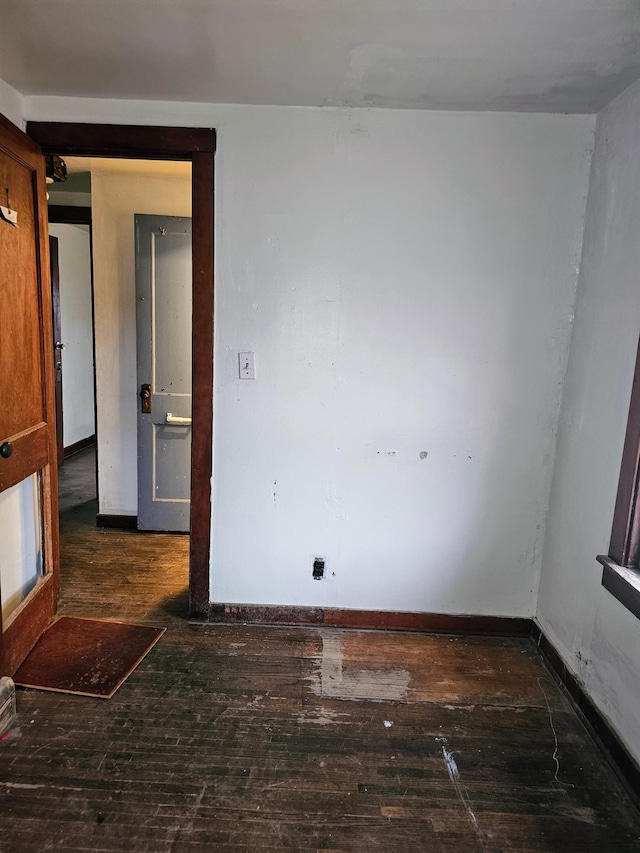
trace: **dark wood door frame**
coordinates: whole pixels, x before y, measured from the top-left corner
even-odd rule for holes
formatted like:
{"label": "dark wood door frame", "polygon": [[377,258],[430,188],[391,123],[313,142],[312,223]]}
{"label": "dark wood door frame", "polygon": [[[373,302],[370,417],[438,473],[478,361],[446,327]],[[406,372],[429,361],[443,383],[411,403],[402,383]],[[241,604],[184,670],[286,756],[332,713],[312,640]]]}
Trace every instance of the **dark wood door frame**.
{"label": "dark wood door frame", "polygon": [[52,305],[52,313],[54,352],[54,380],[56,424],[57,462],[59,468],[64,464],[62,376],[61,327],[60,287],[59,268],[59,255],[58,238],[49,235],[50,273]]}
{"label": "dark wood door frame", "polygon": [[82,207],[67,205],[56,205],[48,204],[48,219],[49,223],[78,225],[88,225],[91,229],[92,221],[92,212],[90,207]]}
{"label": "dark wood door frame", "polygon": [[192,210],[193,304],[192,327],[193,378],[191,484],[189,607],[191,617],[208,617],[209,601],[213,411],[214,262],[214,158],[216,146],[216,130],[203,128],[157,127],[47,122],[27,122],[27,132],[41,147],[45,155],[106,157],[192,161]]}

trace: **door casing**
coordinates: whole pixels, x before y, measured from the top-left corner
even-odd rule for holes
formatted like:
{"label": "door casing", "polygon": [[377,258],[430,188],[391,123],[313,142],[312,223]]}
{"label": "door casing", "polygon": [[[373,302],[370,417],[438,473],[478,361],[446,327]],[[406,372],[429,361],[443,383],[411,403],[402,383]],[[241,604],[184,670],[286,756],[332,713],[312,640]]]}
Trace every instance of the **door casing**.
{"label": "door casing", "polygon": [[192,165],[192,261],[193,265],[192,292],[192,389],[191,516],[190,526],[189,611],[193,618],[207,618],[209,613],[209,596],[213,414],[214,279],[214,159],[216,147],[215,129],[48,122],[27,122],[27,132],[41,147],[44,155],[102,157],[191,161]]}
{"label": "door casing", "polygon": [[63,407],[62,350],[60,291],[59,264],[59,253],[58,238],[49,235],[50,269],[52,304],[54,352],[54,381],[56,421],[57,464],[59,469],[64,462],[63,417]]}

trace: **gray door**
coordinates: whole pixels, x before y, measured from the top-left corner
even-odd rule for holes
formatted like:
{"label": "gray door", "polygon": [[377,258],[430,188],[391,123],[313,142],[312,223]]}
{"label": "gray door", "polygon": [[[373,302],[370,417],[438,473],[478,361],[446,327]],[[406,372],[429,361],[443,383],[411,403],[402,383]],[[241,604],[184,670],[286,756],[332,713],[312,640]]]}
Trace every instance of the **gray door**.
{"label": "gray door", "polygon": [[191,218],[137,214],[135,218],[136,254],[137,356],[139,401],[138,408],[138,529],[145,530],[188,532],[190,509],[191,401],[191,289],[192,269]]}

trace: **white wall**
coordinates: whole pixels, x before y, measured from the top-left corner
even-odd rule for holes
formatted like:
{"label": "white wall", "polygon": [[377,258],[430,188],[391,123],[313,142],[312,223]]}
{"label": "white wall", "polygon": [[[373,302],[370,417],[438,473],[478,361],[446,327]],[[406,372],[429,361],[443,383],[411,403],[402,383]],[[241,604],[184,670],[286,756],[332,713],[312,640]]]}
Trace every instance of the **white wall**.
{"label": "white wall", "polygon": [[13,123],[21,129],[23,128],[24,112],[25,106],[23,97],[18,91],[1,79],[0,80],[0,112]]}
{"label": "white wall", "polygon": [[640,134],[640,84],[636,84],[599,114],[587,210],[583,253],[574,330],[560,426],[537,618],[572,671],[639,761],[640,755],[640,622],[601,585],[602,568],[594,558],[608,551],[640,326],[640,296],[638,272],[640,268],[640,175],[638,149]]}
{"label": "white wall", "polygon": [[98,466],[100,514],[137,515],[137,407],[139,402],[136,373],[136,321],[134,213],[191,216],[191,183],[189,178],[135,173],[130,171],[92,171],[92,202],[96,359]]}
{"label": "white wall", "polygon": [[[29,118],[213,126],[218,129],[214,509],[212,585],[214,600],[531,616],[535,609],[556,428],[572,320],[594,120],[584,116],[468,114],[402,111],[297,109],[28,98]],[[237,380],[237,351],[256,351],[258,380]],[[311,556],[325,555],[329,577],[324,583],[311,580]]]}
{"label": "white wall", "polygon": [[61,335],[65,348],[62,354],[63,368],[63,428],[64,446],[66,447],[95,434],[92,318],[90,233],[88,226],[79,226],[64,224],[49,224],[49,234],[58,238],[61,320]]}
{"label": "white wall", "polygon": [[[533,614],[535,606],[557,420],[568,347],[580,250],[593,122],[587,118],[373,112],[246,111],[222,128],[218,169],[218,274],[213,559],[213,593],[216,600],[460,613]],[[237,379],[237,350],[256,351],[258,380],[245,383]],[[321,584],[311,578],[312,555],[326,556],[329,579]]]}

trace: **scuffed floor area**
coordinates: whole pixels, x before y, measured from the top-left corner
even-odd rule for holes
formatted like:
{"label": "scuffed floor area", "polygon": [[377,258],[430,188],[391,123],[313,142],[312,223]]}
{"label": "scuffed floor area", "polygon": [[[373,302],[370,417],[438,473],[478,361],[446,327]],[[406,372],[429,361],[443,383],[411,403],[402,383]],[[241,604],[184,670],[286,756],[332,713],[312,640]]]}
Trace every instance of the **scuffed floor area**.
{"label": "scuffed floor area", "polygon": [[203,851],[478,851],[607,851],[640,850],[640,818],[623,790],[527,642],[317,629],[174,625],[109,702],[27,690],[18,695],[20,731],[0,746],[0,849],[10,851],[147,851],[153,853]]}
{"label": "scuffed floor area", "polygon": [[138,619],[170,629],[110,701],[21,689],[18,695],[19,726],[0,746],[0,850],[14,853],[54,851],[122,851],[128,853],[203,853],[207,851],[384,851],[454,851],[640,851],[640,815],[528,641],[303,628],[190,624],[185,618],[186,537],[151,536],[146,546],[137,534],[84,527],[67,512],[63,521],[65,568],[62,612]]}

